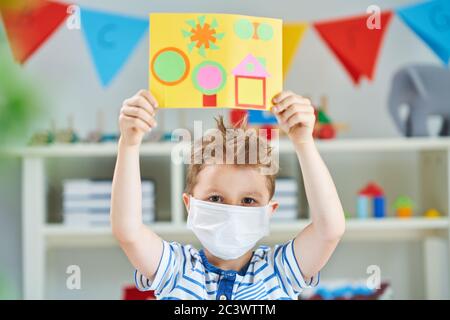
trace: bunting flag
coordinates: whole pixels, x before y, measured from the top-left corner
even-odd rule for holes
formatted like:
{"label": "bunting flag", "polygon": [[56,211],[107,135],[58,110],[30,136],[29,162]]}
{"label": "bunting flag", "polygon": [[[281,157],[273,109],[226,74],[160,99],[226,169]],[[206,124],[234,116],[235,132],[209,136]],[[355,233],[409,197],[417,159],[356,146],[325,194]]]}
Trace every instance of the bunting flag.
{"label": "bunting flag", "polygon": [[55,31],[63,22],[67,16],[67,4],[50,1],[40,0],[34,1],[26,1],[26,5],[18,6],[2,6],[0,10],[6,32],[14,58],[21,64],[25,63]]}
{"label": "bunting flag", "polygon": [[401,8],[396,12],[404,22],[428,45],[443,62],[444,64],[448,65],[450,58],[450,1],[446,0],[438,0]]}
{"label": "bunting flag", "polygon": [[109,85],[113,78],[118,74],[137,45],[148,29],[148,19],[145,19],[113,14],[81,8],[81,28],[88,46],[99,77],[103,86]]}
{"label": "bunting flag", "polygon": [[331,21],[315,23],[314,26],[321,37],[345,68],[348,72],[355,84],[359,84],[362,77],[365,76],[372,80],[375,68],[384,36],[392,16],[392,12],[382,12],[380,18],[380,28],[368,28],[368,20],[370,16],[366,15]]}
{"label": "bunting flag", "polygon": [[308,28],[308,23],[291,23],[289,24],[284,24],[283,27],[283,77],[285,78],[287,73],[290,68],[293,59],[297,51],[297,49],[305,34]]}

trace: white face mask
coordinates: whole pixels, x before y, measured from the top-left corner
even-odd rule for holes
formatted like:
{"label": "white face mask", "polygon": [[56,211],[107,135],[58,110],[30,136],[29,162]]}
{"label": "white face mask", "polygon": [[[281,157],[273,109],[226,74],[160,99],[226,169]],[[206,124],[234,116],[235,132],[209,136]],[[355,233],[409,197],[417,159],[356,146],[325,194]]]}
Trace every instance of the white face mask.
{"label": "white face mask", "polygon": [[203,246],[216,257],[226,260],[239,258],[252,248],[261,238],[269,234],[270,205],[262,207],[248,207],[220,204],[203,201],[190,197],[189,212],[187,223],[187,227],[193,231]]}

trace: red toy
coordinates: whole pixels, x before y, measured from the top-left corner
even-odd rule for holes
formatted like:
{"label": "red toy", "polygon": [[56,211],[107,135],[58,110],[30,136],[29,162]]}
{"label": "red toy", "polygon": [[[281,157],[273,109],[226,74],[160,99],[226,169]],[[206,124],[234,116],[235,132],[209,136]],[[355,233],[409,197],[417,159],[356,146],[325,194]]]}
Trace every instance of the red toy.
{"label": "red toy", "polygon": [[334,139],[339,131],[347,130],[347,125],[343,124],[339,124],[333,123],[331,119],[328,115],[328,102],[326,96],[321,97],[321,105],[315,109],[316,122],[314,128],[313,133],[313,137],[317,139],[323,139],[325,140],[330,139]]}
{"label": "red toy", "polygon": [[[232,109],[230,112],[230,121],[233,126],[237,126],[248,114],[247,110],[236,109]],[[272,129],[276,129],[276,127],[275,126],[266,124],[267,125],[262,125],[257,127],[260,129],[265,129],[266,131],[266,139],[270,141],[273,138],[272,133]]]}
{"label": "red toy", "polygon": [[156,298],[154,294],[154,291],[139,291],[134,285],[130,285],[123,288],[123,292],[122,299],[125,300],[155,300]]}

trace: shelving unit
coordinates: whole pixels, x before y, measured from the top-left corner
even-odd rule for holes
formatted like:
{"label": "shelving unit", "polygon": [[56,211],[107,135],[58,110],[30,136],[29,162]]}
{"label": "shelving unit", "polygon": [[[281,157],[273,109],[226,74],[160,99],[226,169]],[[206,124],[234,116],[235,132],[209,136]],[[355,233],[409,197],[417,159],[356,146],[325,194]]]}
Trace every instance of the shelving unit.
{"label": "shelving unit", "polygon": [[[446,217],[442,218],[431,219],[423,218],[415,218],[407,219],[387,218],[380,220],[370,218],[365,220],[351,219],[346,222],[346,238],[343,240],[353,240],[357,239],[361,241],[368,240],[379,239],[383,236],[389,235],[389,241],[393,238],[402,239],[420,239],[427,236],[445,236],[449,225],[449,220]],[[43,229],[43,234],[48,248],[80,246],[95,247],[117,245],[108,227],[87,228],[82,228],[61,226],[58,224],[46,224]],[[152,230],[164,238],[182,242],[192,240],[192,232],[186,228],[183,224],[178,225],[171,223],[158,222],[151,225]],[[270,241],[285,241],[287,238],[295,236],[297,232],[307,226],[308,221],[303,219],[293,223],[282,223],[276,222],[272,223]]]}
{"label": "shelving unit", "polygon": [[[23,236],[23,282],[25,299],[43,299],[46,295],[46,273],[47,255],[50,250],[60,248],[97,248],[117,246],[108,228],[77,228],[65,226],[58,221],[58,208],[48,189],[60,187],[63,178],[112,178],[113,170],[117,148],[116,144],[76,144],[74,145],[54,145],[42,147],[30,147],[8,150],[11,155],[22,158],[23,164],[22,180]],[[346,232],[343,241],[423,241],[424,254],[423,255],[426,298],[439,298],[444,288],[448,288],[448,283],[450,269],[447,262],[445,281],[438,281],[442,275],[436,274],[432,261],[444,262],[443,254],[448,257],[450,232],[449,221],[450,169],[450,139],[433,139],[423,138],[399,139],[366,139],[323,141],[316,142],[323,157],[350,157],[351,161],[346,161],[346,165],[357,163],[357,154],[376,154],[383,157],[393,153],[405,154],[408,159],[411,153],[417,158],[419,179],[416,187],[421,208],[437,207],[444,215],[433,220],[418,216],[408,219],[399,219],[392,216],[382,219],[373,219],[359,220],[355,218],[348,218]],[[175,143],[145,143],[141,148],[142,169],[144,177],[153,176],[161,186],[159,194],[157,188],[157,208],[160,212],[152,228],[165,239],[176,241],[196,241],[191,233],[185,226],[185,215],[180,196],[184,188],[185,166],[170,160]],[[296,234],[308,224],[308,220],[304,217],[292,223],[273,222],[271,235],[265,240],[270,243],[285,241]],[[299,177],[299,168],[295,166],[295,153],[289,142],[281,139],[277,148],[281,159],[289,158],[294,160],[288,173],[293,176]],[[346,184],[339,175],[335,179],[337,186]],[[352,206],[350,197],[345,195],[347,208]],[[377,172],[382,172],[383,167],[376,166]],[[435,242],[445,243],[444,249]]]}

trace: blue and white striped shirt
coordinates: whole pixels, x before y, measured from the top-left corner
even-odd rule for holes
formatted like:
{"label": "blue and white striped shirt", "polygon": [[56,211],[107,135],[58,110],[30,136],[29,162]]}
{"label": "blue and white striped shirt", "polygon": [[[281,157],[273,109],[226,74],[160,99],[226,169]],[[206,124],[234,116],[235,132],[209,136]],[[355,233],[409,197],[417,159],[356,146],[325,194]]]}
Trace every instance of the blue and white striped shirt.
{"label": "blue and white striped shirt", "polygon": [[311,279],[310,283],[306,283],[297,262],[293,248],[293,240],[281,245],[277,245],[273,249],[267,246],[260,246],[255,250],[249,263],[240,271],[222,270],[209,263],[203,251],[199,251],[190,245],[184,245],[174,242],[170,243],[163,240],[163,252],[158,269],[152,282],[136,270],[135,275],[136,286],[140,291],[154,290],[157,299],[186,299],[213,300],[217,299],[230,300],[297,299],[301,291],[305,288],[317,286],[319,279],[319,273]]}

